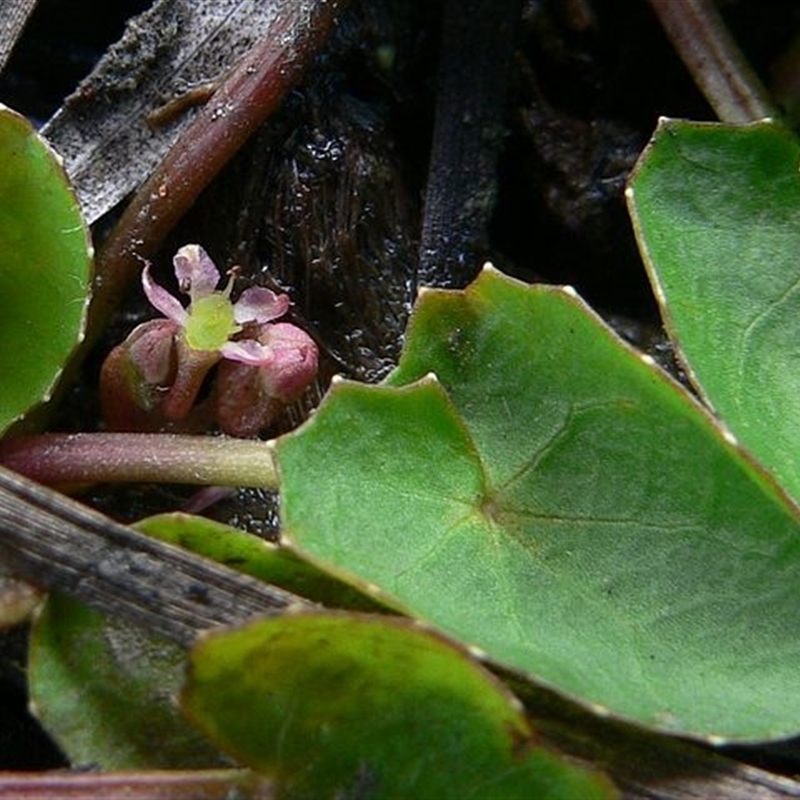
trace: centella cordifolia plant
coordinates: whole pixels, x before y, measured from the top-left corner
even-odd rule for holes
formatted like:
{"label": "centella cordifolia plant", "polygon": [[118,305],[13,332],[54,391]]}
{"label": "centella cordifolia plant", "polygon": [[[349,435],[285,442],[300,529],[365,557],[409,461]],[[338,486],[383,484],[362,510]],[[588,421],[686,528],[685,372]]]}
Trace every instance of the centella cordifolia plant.
{"label": "centella cordifolia plant", "polygon": [[[113,349],[102,367],[100,393],[107,429],[117,431],[189,430],[216,422],[225,434],[242,437],[254,436],[269,426],[281,408],[299,397],[317,374],[318,350],[311,336],[294,324],[276,321],[288,313],[290,298],[263,287],[248,287],[235,302],[230,299],[236,270],[232,270],[224,287],[218,290],[222,275],[201,246],[193,244],[182,247],[172,260],[180,292],[189,296],[188,307],[152,279],[149,264],[142,271],[142,285],[147,299],[164,316],[137,326],[122,344]],[[211,374],[212,386],[208,402],[198,403],[200,389]]]}

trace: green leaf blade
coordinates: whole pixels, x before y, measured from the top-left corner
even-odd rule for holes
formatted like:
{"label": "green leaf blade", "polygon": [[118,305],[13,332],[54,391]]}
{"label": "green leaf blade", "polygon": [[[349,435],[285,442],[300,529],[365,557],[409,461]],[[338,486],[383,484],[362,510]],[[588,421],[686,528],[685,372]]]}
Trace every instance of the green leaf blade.
{"label": "green leaf blade", "polygon": [[[800,728],[800,702],[793,701],[800,653],[800,624],[794,611],[800,587],[800,531],[795,510],[767,476],[727,440],[711,418],[672,381],[624,345],[570,293],[545,287],[528,287],[487,271],[465,292],[428,292],[417,305],[400,366],[386,386],[334,392],[305,427],[279,442],[278,454],[285,487],[283,510],[286,533],[302,552],[355,581],[382,587],[406,611],[487,652],[492,657],[585,704],[656,728],[704,738],[747,740],[785,736]],[[450,489],[439,505],[410,503],[404,475],[434,488],[448,470],[455,442],[437,450],[437,431],[398,399],[418,393],[463,423],[462,456],[476,452],[484,481]],[[385,485],[394,492],[375,493],[370,459],[389,460],[393,452],[403,452],[402,467]],[[431,370],[439,376],[446,394],[412,383]],[[392,390],[397,393],[383,418],[375,406]],[[449,510],[454,495],[466,506],[458,519]],[[337,498],[362,511],[351,519]],[[362,411],[362,398],[372,393],[370,415]],[[455,338],[469,345],[453,352]],[[372,445],[362,448],[362,429]]]}
{"label": "green leaf blade", "polygon": [[[484,493],[484,476],[480,461],[470,445],[468,433],[450,407],[436,380],[424,379],[411,391],[371,387],[347,381],[336,381],[330,396],[346,398],[341,415],[317,415],[320,435],[338,439],[338,431],[351,429],[354,435],[343,437],[341,448],[316,449],[310,475],[344,474],[353,458],[368,462],[366,469],[349,472],[352,479],[344,495],[339,484],[321,480],[316,483],[317,503],[306,504],[307,490],[304,485],[287,483],[282,497],[286,505],[303,504],[308,515],[303,522],[303,529],[329,529],[328,548],[343,562],[356,552],[351,549],[353,531],[374,527],[376,507],[386,511],[382,525],[399,574],[426,556],[430,540],[440,531],[440,524],[456,528],[476,513]],[[305,456],[282,439],[277,446],[288,468],[300,469]],[[437,460],[444,452],[449,468],[431,473],[418,470],[420,454]],[[402,446],[387,452],[386,441],[403,442]]]}
{"label": "green leaf blade", "polygon": [[173,512],[155,515],[138,521],[135,527],[153,537],[206,557],[263,581],[280,587],[314,602],[329,606],[357,610],[374,611],[379,607],[372,599],[318,569],[291,551],[260,537],[207,518],[180,512]]}
{"label": "green leaf blade", "polygon": [[617,797],[607,779],[565,763],[555,754],[536,746],[519,704],[501,684],[456,647],[404,620],[329,613],[305,613],[260,621],[233,630],[208,635],[191,651],[189,675],[183,697],[187,710],[233,757],[275,779],[278,796],[295,800],[354,796],[390,798],[542,798],[546,800]]}
{"label": "green leaf blade", "polygon": [[800,427],[800,374],[797,345],[800,328],[800,182],[797,171],[800,143],[781,126],[767,121],[743,127],[663,120],[633,174],[627,198],[640,246],[668,328],[697,388],[746,448],[765,464],[796,500],[800,498],[800,461],[797,432]]}
{"label": "green leaf blade", "polygon": [[78,204],[58,159],[23,117],[0,105],[0,343],[0,432],[36,404],[48,398],[69,356],[82,337],[91,276],[91,246]]}

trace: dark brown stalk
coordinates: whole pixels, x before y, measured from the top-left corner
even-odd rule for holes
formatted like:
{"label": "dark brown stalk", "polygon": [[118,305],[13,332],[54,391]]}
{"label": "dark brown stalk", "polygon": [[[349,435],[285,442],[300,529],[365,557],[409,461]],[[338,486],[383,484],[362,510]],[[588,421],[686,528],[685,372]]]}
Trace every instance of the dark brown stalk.
{"label": "dark brown stalk", "polygon": [[2,72],[23,29],[38,0],[7,0],[0,4],[1,17],[0,22],[0,72]]}
{"label": "dark brown stalk", "polygon": [[437,100],[420,247],[418,284],[444,287],[463,287],[477,275],[487,251],[487,226],[495,201],[497,158],[504,138],[507,85],[512,53],[514,28],[519,15],[519,0],[445,0],[443,12],[443,31],[437,90]]}
{"label": "dark brown stalk", "polygon": [[650,0],[650,4],[658,17],[668,37],[698,86],[721,121],[742,124],[768,117],[777,117],[778,113],[765,88],[734,41],[716,7],[710,0]]}
{"label": "dark brown stalk", "polygon": [[176,547],[162,543],[6,469],[0,467],[0,556],[14,573],[36,585],[70,594],[93,608],[128,620],[188,647],[200,632],[209,628],[241,622],[253,616],[285,610],[288,606],[308,605],[301,598]]}
{"label": "dark brown stalk", "polygon": [[146,259],[152,256],[168,233],[206,187],[263,121],[278,107],[288,91],[297,84],[312,58],[333,27],[344,0],[293,0],[277,4],[276,18],[265,35],[243,58],[226,78],[195,121],[181,136],[155,171],[136,194],[100,252],[89,326],[90,333],[105,321]]}

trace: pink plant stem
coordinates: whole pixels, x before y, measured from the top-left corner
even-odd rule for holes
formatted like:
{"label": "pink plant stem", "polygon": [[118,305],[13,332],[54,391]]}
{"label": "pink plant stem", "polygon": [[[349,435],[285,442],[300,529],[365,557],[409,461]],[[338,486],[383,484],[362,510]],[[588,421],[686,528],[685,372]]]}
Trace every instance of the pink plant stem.
{"label": "pink plant stem", "polygon": [[194,351],[189,347],[184,345],[177,348],[180,354],[177,373],[175,380],[165,398],[162,408],[165,419],[175,421],[184,419],[191,411],[206,375],[219,359],[218,354],[205,351]]}
{"label": "pink plant stem", "polygon": [[55,433],[9,440],[0,444],[0,464],[40,483],[50,485],[77,484],[103,482],[167,482],[191,484],[277,488],[278,480],[271,447],[263,441],[238,439],[220,436],[193,436],[170,434],[98,433],[59,434]]}
{"label": "pink plant stem", "polygon": [[99,773],[88,772],[80,773],[55,772],[21,773],[0,773],[0,796],[23,800],[86,800],[103,797],[122,797],[134,800],[224,800],[233,796],[243,796],[265,800],[275,797],[275,792],[267,781],[247,771],[233,769],[227,770],[170,771]]}
{"label": "pink plant stem", "polygon": [[146,259],[152,256],[168,233],[206,187],[263,121],[277,108],[288,91],[297,84],[312,58],[333,27],[344,0],[286,0],[276,4],[276,17],[269,30],[240,61],[191,125],[184,132],[152,175],[138,191],[100,252],[89,325],[90,334],[105,321]]}

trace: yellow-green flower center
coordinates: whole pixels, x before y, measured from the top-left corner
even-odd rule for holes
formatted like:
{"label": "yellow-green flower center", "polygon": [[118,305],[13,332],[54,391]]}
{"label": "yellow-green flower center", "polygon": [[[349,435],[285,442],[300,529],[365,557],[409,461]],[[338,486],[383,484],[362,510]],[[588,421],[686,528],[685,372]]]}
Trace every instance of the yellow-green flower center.
{"label": "yellow-green flower center", "polygon": [[188,310],[188,318],[185,324],[185,340],[191,348],[199,350],[216,350],[229,341],[232,336],[242,329],[235,321],[232,304],[229,299],[227,293],[217,292],[194,300]]}

